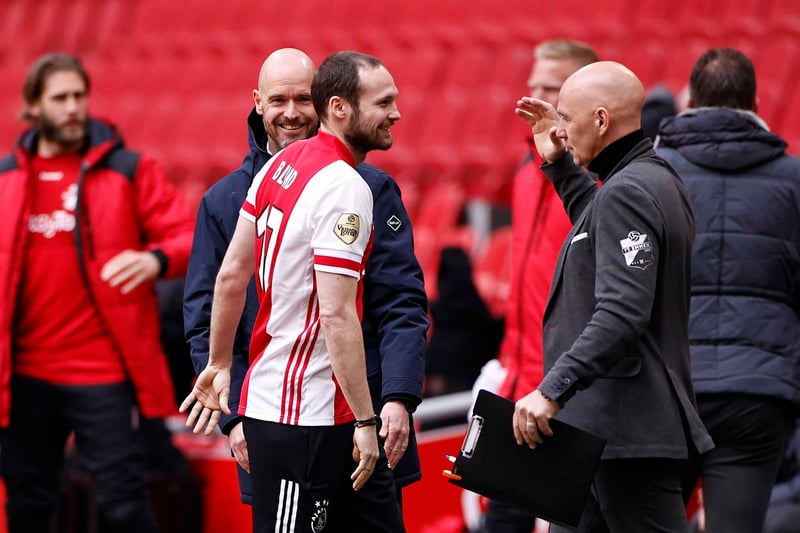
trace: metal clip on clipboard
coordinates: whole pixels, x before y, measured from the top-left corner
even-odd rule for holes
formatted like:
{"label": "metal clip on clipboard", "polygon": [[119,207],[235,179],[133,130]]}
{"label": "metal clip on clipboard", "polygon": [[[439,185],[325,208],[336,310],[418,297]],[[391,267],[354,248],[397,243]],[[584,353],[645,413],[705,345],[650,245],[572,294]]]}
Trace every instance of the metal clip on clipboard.
{"label": "metal clip on clipboard", "polygon": [[[480,434],[484,424],[484,417],[473,414],[470,420],[461,449],[461,455],[466,458],[471,458],[477,445]],[[451,470],[443,470],[443,476],[455,480],[462,480],[461,476],[454,472],[455,468],[455,463]],[[456,459],[450,456],[446,456],[448,460],[454,463]]]}
{"label": "metal clip on clipboard", "polygon": [[473,414],[468,427],[461,449],[461,454],[467,458],[471,458],[473,454],[482,429],[484,424],[484,418],[481,416]]}

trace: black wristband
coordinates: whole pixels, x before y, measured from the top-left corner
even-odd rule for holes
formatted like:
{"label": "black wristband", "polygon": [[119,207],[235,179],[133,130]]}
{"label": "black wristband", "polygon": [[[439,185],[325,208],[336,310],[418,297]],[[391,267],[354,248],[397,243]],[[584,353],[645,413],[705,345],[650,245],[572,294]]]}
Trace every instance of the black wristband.
{"label": "black wristband", "polygon": [[354,424],[355,428],[359,428],[369,426],[378,426],[378,419],[379,419],[378,415],[373,415],[373,417],[367,419],[361,420],[355,420]]}
{"label": "black wristband", "polygon": [[156,257],[159,262],[160,268],[158,275],[159,278],[165,275],[168,269],[168,258],[164,252],[159,249],[149,251]]}

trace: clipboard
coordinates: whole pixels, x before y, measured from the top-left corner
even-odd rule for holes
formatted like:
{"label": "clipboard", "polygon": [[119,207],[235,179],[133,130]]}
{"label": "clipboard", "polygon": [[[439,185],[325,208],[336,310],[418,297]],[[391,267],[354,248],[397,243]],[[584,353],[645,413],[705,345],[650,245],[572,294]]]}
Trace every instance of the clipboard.
{"label": "clipboard", "polygon": [[480,389],[460,452],[450,469],[442,473],[453,484],[493,499],[520,506],[548,521],[574,527],[578,525],[605,444],[604,440],[590,433],[555,419],[549,422],[554,434],[534,449],[515,443],[512,425],[514,402]]}

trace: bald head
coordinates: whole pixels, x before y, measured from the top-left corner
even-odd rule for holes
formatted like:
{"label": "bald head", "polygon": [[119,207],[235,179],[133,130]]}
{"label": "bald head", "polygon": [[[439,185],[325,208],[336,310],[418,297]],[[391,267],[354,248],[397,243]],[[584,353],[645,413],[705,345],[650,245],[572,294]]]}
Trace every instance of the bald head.
{"label": "bald head", "polygon": [[565,81],[560,92],[558,112],[562,119],[559,128],[559,135],[566,140],[568,148],[578,164],[587,165],[606,146],[641,127],[641,113],[645,98],[645,89],[636,75],[624,65],[609,60],[590,64],[579,69]]}
{"label": "bald head", "polygon": [[311,85],[316,69],[310,57],[299,49],[285,48],[272,52],[261,65],[258,81],[258,88],[253,91],[256,112],[262,116],[264,127],[267,134],[269,151],[274,154],[292,142],[310,137],[316,132],[317,118],[311,98]]}
{"label": "bald head", "polygon": [[258,86],[260,90],[264,90],[273,84],[283,79],[290,78],[302,79],[304,78],[313,79],[316,68],[312,60],[307,54],[300,50],[293,48],[284,48],[272,52],[263,62],[259,73]]}

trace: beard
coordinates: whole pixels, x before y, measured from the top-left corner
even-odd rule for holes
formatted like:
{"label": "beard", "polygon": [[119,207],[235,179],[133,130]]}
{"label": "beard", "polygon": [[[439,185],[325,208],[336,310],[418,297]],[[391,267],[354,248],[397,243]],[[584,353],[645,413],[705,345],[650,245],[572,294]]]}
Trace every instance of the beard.
{"label": "beard", "polygon": [[82,144],[84,141],[87,133],[88,127],[86,119],[79,119],[80,126],[76,128],[69,128],[65,126],[60,126],[45,116],[41,116],[39,123],[39,131],[42,136],[49,141],[60,145],[67,148]]}
{"label": "beard", "polygon": [[387,150],[392,147],[393,141],[391,135],[385,137],[376,131],[370,133],[360,121],[360,114],[356,111],[352,116],[344,135],[345,139],[352,148],[365,154],[373,150]]}
{"label": "beard", "polygon": [[298,140],[306,139],[316,135],[319,123],[315,122],[301,128],[298,132],[305,130],[305,133],[296,136],[290,135],[282,130],[277,126],[265,122],[264,126],[267,133],[268,140],[271,139],[276,143],[281,150],[285,148],[289,145]]}

